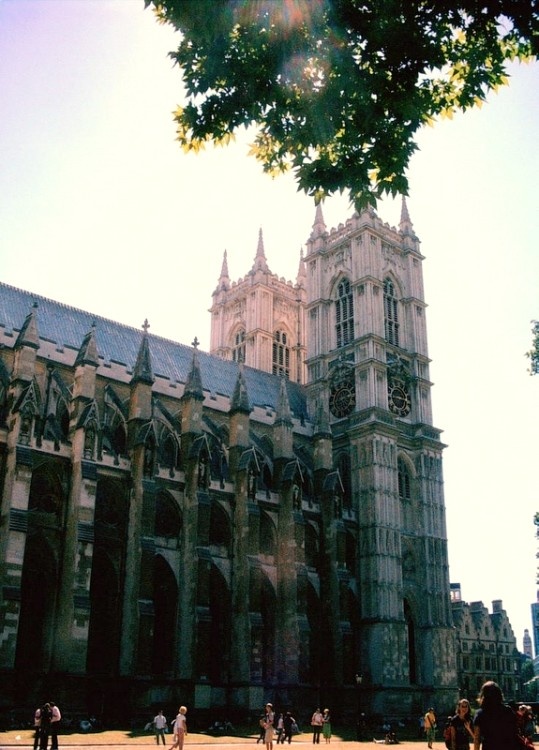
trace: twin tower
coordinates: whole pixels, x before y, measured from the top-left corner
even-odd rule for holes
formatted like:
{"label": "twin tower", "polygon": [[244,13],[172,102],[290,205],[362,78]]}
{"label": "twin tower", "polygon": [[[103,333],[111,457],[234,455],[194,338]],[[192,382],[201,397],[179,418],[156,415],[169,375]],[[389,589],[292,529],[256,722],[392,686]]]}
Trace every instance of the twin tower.
{"label": "twin tower", "polygon": [[[303,384],[315,437],[311,443],[314,465],[337,471],[343,494],[342,508],[329,522],[326,552],[335,544],[335,557],[330,556],[325,573],[336,580],[324,593],[321,578],[318,590],[331,613],[331,636],[322,649],[335,655],[329,644],[339,641],[345,684],[353,672],[367,710],[412,715],[433,702],[450,708],[456,693],[456,665],[451,615],[440,431],[433,426],[421,246],[403,199],[399,228],[383,223],[371,208],[328,231],[319,205],[305,253],[301,255],[296,283],[287,282],[269,271],[261,231],[252,269],[238,282],[229,282],[226,252],[211,309],[211,353]],[[340,528],[342,532],[343,560],[339,561]]]}

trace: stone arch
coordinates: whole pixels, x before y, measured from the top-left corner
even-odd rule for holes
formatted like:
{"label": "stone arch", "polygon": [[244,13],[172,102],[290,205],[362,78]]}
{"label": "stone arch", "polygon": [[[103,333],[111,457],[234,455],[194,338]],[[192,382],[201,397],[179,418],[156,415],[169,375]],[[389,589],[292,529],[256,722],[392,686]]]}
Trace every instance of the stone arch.
{"label": "stone arch", "polygon": [[176,638],[176,620],[178,608],[178,587],[174,573],[169,564],[162,555],[158,554],[154,556],[153,571],[153,606],[154,612],[152,662],[152,673],[160,675],[174,675],[174,657]]}
{"label": "stone arch", "polygon": [[261,511],[260,515],[259,532],[259,550],[261,554],[272,556],[276,555],[277,543],[277,530],[274,521],[268,513]]}
{"label": "stone arch", "polygon": [[18,442],[23,445],[29,445],[34,435],[34,430],[36,422],[40,416],[42,399],[39,386],[34,378],[18,397],[13,406],[13,413],[20,413],[20,425],[18,438]]}
{"label": "stone arch", "polygon": [[28,510],[33,514],[29,521],[31,525],[40,524],[44,519],[43,514],[47,515],[47,526],[49,526],[53,518],[57,525],[61,524],[64,505],[67,493],[67,484],[59,466],[53,462],[47,461],[34,469],[31,480],[28,504]]}
{"label": "stone arch", "polygon": [[269,683],[274,678],[276,625],[275,618],[277,607],[277,600],[275,588],[261,567],[253,566],[250,571],[249,594],[249,602],[251,633],[250,656],[251,681]]}
{"label": "stone arch", "polygon": [[214,687],[227,684],[229,676],[230,650],[232,627],[232,614],[230,589],[226,580],[222,573],[216,565],[211,564],[209,569],[208,586],[208,605],[204,613],[199,616],[197,627],[197,675],[207,677]]}
{"label": "stone arch", "polygon": [[118,556],[112,551],[110,555],[102,544],[95,544],[92,560],[92,569],[90,585],[90,617],[88,639],[87,666],[88,673],[95,675],[112,676],[117,675],[119,654],[121,626],[121,596],[122,582],[120,573]]}
{"label": "stone arch", "polygon": [[168,547],[172,546],[179,547],[180,541],[180,535],[182,527],[182,515],[177,503],[171,495],[165,491],[159,491],[155,498],[155,510],[154,527],[153,531],[157,547],[161,543]]}
{"label": "stone arch", "polygon": [[52,547],[43,531],[39,530],[34,533],[27,534],[22,571],[20,595],[21,595],[15,661],[16,673],[26,674],[42,673],[48,671],[53,643],[53,630],[58,564]]}
{"label": "stone arch", "polygon": [[230,517],[220,503],[213,501],[211,505],[209,527],[209,545],[226,551],[226,556],[230,557],[232,550],[232,530]]}
{"label": "stone arch", "polygon": [[180,444],[176,435],[170,430],[163,426],[160,435],[158,453],[160,465],[168,469],[171,476],[174,475],[175,470],[179,469],[181,464],[180,453]]}
{"label": "stone arch", "polygon": [[90,616],[88,640],[87,668],[89,673],[110,676],[117,674],[122,623],[122,594],[124,582],[125,557],[129,504],[129,490],[126,483],[108,478],[100,478],[97,483],[94,516],[94,539],[90,585]]}
{"label": "stone arch", "polygon": [[102,450],[117,457],[127,455],[127,436],[126,415],[124,406],[112,387],[108,384],[105,389],[105,397],[104,402],[105,406],[102,430]]}

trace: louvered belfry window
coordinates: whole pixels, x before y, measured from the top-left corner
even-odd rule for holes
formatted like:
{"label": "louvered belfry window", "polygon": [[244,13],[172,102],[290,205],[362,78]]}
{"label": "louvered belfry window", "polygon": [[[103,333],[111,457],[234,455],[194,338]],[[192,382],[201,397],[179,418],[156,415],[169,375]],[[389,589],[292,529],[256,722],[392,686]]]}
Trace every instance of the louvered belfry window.
{"label": "louvered belfry window", "polygon": [[335,303],[337,348],[341,348],[351,342],[354,337],[354,322],[353,297],[350,286],[350,282],[344,278],[339,284],[337,290],[337,299]]}
{"label": "louvered belfry window", "polygon": [[387,342],[395,346],[399,346],[399,331],[398,308],[398,301],[395,294],[394,283],[389,279],[384,280],[384,313],[385,337]]}

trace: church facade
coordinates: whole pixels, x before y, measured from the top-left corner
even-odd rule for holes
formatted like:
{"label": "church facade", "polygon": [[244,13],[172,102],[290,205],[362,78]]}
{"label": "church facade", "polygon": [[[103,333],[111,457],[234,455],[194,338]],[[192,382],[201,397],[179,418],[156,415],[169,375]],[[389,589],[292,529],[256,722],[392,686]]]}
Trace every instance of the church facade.
{"label": "church facade", "polygon": [[253,268],[241,281],[230,283],[225,255],[211,310],[211,354],[155,336],[100,317],[0,284],[0,445],[2,501],[0,521],[0,705],[33,708],[49,696],[80,713],[92,712],[109,724],[146,712],[150,706],[189,705],[198,717],[255,715],[266,701],[307,718],[315,706],[328,703],[345,718],[361,713],[405,717],[421,715],[427,705],[451,706],[458,695],[454,631],[451,618],[440,431],[433,426],[420,246],[404,204],[399,228],[391,228],[369,209],[329,232],[319,208],[295,284],[271,274],[260,235]]}

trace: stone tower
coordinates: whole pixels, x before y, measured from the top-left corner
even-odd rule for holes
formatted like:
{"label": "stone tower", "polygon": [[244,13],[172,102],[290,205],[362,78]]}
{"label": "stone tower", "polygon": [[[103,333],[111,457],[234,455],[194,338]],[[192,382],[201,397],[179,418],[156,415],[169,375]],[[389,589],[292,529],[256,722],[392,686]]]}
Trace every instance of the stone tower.
{"label": "stone tower", "polygon": [[245,277],[231,284],[228,272],[227,254],[225,250],[218,284],[213,294],[213,303],[211,309],[211,334],[210,353],[226,360],[242,361],[248,366],[277,375],[284,374],[290,381],[305,383],[304,361],[305,357],[303,310],[305,300],[304,265],[301,257],[295,285],[270,271],[265,254],[262,230],[260,230],[256,254],[252,267]]}
{"label": "stone tower", "polygon": [[448,564],[440,433],[432,424],[431,394],[420,245],[404,200],[398,230],[382,222],[370,208],[328,233],[320,206],[317,210],[305,257],[306,279],[307,384],[309,408],[313,414],[323,406],[330,418],[334,460],[349,491],[348,502],[358,517],[357,575],[361,631],[358,682],[372,711],[390,712],[392,699],[406,702],[411,716],[416,709],[415,686],[430,686],[449,695],[456,687],[455,649],[450,606]]}

